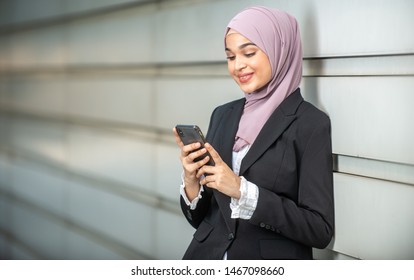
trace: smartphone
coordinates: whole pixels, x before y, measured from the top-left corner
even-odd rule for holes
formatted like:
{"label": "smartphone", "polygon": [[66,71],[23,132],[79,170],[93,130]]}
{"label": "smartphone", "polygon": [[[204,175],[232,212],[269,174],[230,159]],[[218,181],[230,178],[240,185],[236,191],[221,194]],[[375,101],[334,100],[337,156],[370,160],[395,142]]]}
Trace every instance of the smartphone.
{"label": "smartphone", "polygon": [[[176,125],[176,130],[180,138],[184,144],[185,145],[186,145],[198,142],[201,144],[200,148],[196,150],[198,150],[203,148],[205,143],[206,142],[203,134],[200,128],[196,125]],[[215,164],[211,156],[207,151],[205,154],[201,156],[194,159],[194,162],[201,160],[207,156],[209,156],[210,157],[209,162],[206,164],[214,166]]]}

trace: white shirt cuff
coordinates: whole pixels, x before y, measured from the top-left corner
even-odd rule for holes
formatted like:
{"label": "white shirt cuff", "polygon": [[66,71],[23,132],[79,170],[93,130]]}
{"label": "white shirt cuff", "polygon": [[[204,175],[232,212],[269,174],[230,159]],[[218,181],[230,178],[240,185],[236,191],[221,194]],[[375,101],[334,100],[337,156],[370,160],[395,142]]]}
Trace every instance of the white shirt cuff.
{"label": "white shirt cuff", "polygon": [[241,177],[241,182],[240,189],[241,195],[240,199],[231,198],[230,207],[232,211],[231,218],[250,219],[252,216],[256,208],[259,194],[259,190],[256,185],[248,181],[243,177]]}
{"label": "white shirt cuff", "polygon": [[186,194],[185,189],[184,179],[184,175],[182,173],[182,183],[180,186],[180,193],[184,200],[187,206],[189,206],[191,210],[197,209],[196,208],[198,202],[202,197],[201,193],[205,190],[204,189],[202,185],[200,185],[200,190],[197,196],[190,202]]}

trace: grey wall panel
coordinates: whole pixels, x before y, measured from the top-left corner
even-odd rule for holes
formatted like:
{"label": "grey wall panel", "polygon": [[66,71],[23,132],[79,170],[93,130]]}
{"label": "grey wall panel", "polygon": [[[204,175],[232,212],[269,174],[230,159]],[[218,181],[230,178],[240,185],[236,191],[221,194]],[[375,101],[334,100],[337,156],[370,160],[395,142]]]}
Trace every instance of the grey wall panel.
{"label": "grey wall panel", "polygon": [[60,66],[66,61],[65,44],[65,32],[62,32],[62,26],[51,26],[40,29],[33,29],[11,34],[10,37],[9,47],[10,53],[10,67],[17,68],[44,67],[53,66],[55,67]]}
{"label": "grey wall panel", "polygon": [[124,198],[107,193],[83,183],[75,181],[71,182],[68,200],[69,207],[68,212],[70,219],[78,223],[84,227],[89,228],[119,242],[120,243],[130,247],[134,250],[144,253],[151,256],[154,249],[154,230],[152,224],[155,218],[153,209],[149,207]]}
{"label": "grey wall panel", "polygon": [[65,10],[67,14],[79,13],[97,10],[98,9],[104,9],[117,8],[117,6],[128,5],[128,4],[132,6],[131,4],[143,2],[148,2],[148,0],[91,0],[87,1],[81,0],[63,0],[65,4]]}
{"label": "grey wall panel", "polygon": [[119,63],[146,63],[154,60],[153,45],[154,28],[155,28],[153,12],[153,7],[146,7],[140,10],[132,9],[108,15],[104,15],[73,22],[68,25],[67,50],[68,62],[71,64],[96,64]]}
{"label": "grey wall panel", "polygon": [[414,10],[414,3],[411,1],[389,1],[385,0],[377,1],[371,0],[362,2],[354,1],[326,1],[307,1],[305,5],[299,2],[295,2],[296,6],[294,10],[299,15],[305,48],[304,51],[306,56],[362,55],[371,54],[412,52],[414,47],[414,39],[410,36],[400,36],[409,30],[409,26],[414,26],[414,19],[410,16]]}
{"label": "grey wall panel", "polygon": [[172,8],[168,7],[162,10],[157,14],[156,29],[156,39],[155,46],[157,54],[155,58],[157,62],[190,61],[225,60],[224,45],[224,36],[225,28],[232,15],[235,6],[240,6],[242,1],[234,1],[231,6],[224,1],[216,1],[211,3],[206,2],[199,5],[185,5]]}
{"label": "grey wall panel", "polygon": [[414,220],[412,216],[414,212],[414,207],[412,202],[414,198],[414,188],[410,186],[383,181],[364,178],[350,175],[335,174],[335,193],[336,219],[335,238],[331,245],[334,250],[354,257],[366,259],[414,259],[414,242],[412,238],[414,234]]}
{"label": "grey wall panel", "polygon": [[11,193],[15,196],[57,214],[62,215],[67,211],[66,199],[65,193],[68,187],[66,183],[66,178],[54,175],[46,170],[42,170],[38,166],[33,166],[24,162],[17,161],[11,168],[12,180],[11,187],[12,185]]}
{"label": "grey wall panel", "polygon": [[303,75],[307,77],[330,76],[340,77],[361,76],[369,76],[367,77],[376,76],[384,77],[393,76],[413,76],[414,70],[414,54],[406,55],[374,55],[350,57],[338,57],[326,59],[321,58],[319,59],[311,58],[303,60]]}
{"label": "grey wall panel", "polygon": [[13,223],[10,231],[13,235],[24,244],[26,244],[34,250],[38,252],[38,254],[48,259],[58,259],[65,258],[64,242],[65,228],[62,228],[61,225],[50,220],[46,217],[36,212],[30,211],[30,209],[14,204],[12,206],[11,216]]}
{"label": "grey wall panel", "polygon": [[155,247],[154,256],[159,259],[182,259],[182,258],[187,247],[191,240],[194,233],[194,230],[182,217],[166,211],[159,210],[156,212],[155,231],[154,229],[155,237]]}
{"label": "grey wall panel", "polygon": [[121,8],[124,6],[133,6],[144,2],[148,2],[148,0],[89,0],[87,1],[79,0],[14,0],[12,1],[2,1],[0,5],[2,13],[0,13],[2,19],[0,23],[4,25],[19,24],[29,22],[43,21],[51,19],[74,16],[81,16],[86,13],[94,12],[96,10],[103,10]]}
{"label": "grey wall panel", "polygon": [[23,111],[56,114],[60,114],[66,108],[65,99],[65,92],[66,82],[63,75],[57,75],[45,74],[43,75],[17,75],[9,79],[8,84],[7,99],[3,104],[9,108],[14,108]]}
{"label": "grey wall panel", "polygon": [[64,0],[37,0],[33,1],[21,0],[15,1],[2,1],[4,2],[8,2],[8,12],[11,14],[9,18],[7,23],[12,24],[29,21],[33,21],[49,17],[53,17],[60,16],[64,14]]}
{"label": "grey wall panel", "polygon": [[65,131],[64,128],[56,124],[21,118],[14,118],[13,125],[11,130],[12,134],[10,138],[12,145],[12,147],[20,152],[26,152],[33,155],[39,155],[47,159],[58,162],[64,162],[66,159],[67,152],[64,145],[64,135]]}
{"label": "grey wall panel", "polygon": [[217,106],[235,99],[241,98],[244,96],[232,80],[228,79],[199,78],[195,79],[188,79],[184,80],[175,78],[165,78],[157,81],[157,98],[156,102],[157,114],[157,125],[166,129],[170,129],[178,123],[189,124],[196,124],[200,126],[206,134],[210,116],[213,109]]}
{"label": "grey wall panel", "polygon": [[395,182],[411,185],[414,185],[414,165],[410,164],[406,164],[384,161],[354,157],[345,156],[341,155],[336,155],[336,167],[338,172],[349,174],[353,174],[366,177],[380,179]]}
{"label": "grey wall panel", "polygon": [[66,132],[64,127],[52,122],[44,122],[37,120],[32,120],[25,118],[13,118],[10,139],[11,143],[11,147],[17,151],[26,152],[30,154],[43,156],[42,157],[50,160],[56,162],[64,163],[67,158],[67,149],[64,141]]}
{"label": "grey wall panel", "polygon": [[[12,8],[12,1],[0,1],[0,25],[3,26],[10,23],[13,19],[12,12],[11,14]],[[1,43],[1,39],[0,41]]]}
{"label": "grey wall panel", "polygon": [[2,132],[1,134],[0,132],[0,149],[4,149],[9,145],[10,133],[10,118],[4,113],[0,113],[0,128]]}
{"label": "grey wall panel", "polygon": [[150,189],[153,184],[153,168],[154,148],[152,144],[146,141],[138,141],[132,138],[126,138],[119,135],[104,132],[96,129],[76,127],[71,127],[70,134],[68,140],[69,159],[68,164],[71,169],[76,170],[118,182],[124,183],[131,187],[142,189]]}
{"label": "grey wall panel", "polygon": [[11,243],[10,245],[9,243],[10,251],[9,253],[11,257],[12,255],[12,259],[19,260],[35,260],[39,258],[38,256],[34,254],[30,251],[16,243]]}
{"label": "grey wall panel", "polygon": [[[1,234],[1,231],[0,233],[0,260],[6,259],[6,257],[8,254],[8,246],[9,248],[5,235]],[[0,199],[0,210],[1,208],[1,197]]]}
{"label": "grey wall panel", "polygon": [[149,126],[153,123],[153,87],[150,80],[131,78],[117,78],[96,76],[86,77],[75,75],[67,78],[66,97],[65,109],[61,110],[70,116],[102,120]]}
{"label": "grey wall panel", "polygon": [[332,124],[333,153],[405,163],[414,164],[414,149],[412,144],[414,140],[414,133],[410,129],[414,114],[411,108],[414,103],[414,95],[411,94],[411,90],[414,86],[414,80],[410,77],[337,77],[339,78],[331,77],[327,78],[320,78],[315,82],[306,85],[309,79],[304,80],[305,97],[328,113],[331,118]]}
{"label": "grey wall panel", "polygon": [[159,196],[175,201],[178,199],[179,195],[179,188],[178,188],[181,183],[181,174],[182,170],[179,158],[179,148],[174,145],[158,145],[156,149],[156,153],[155,176],[154,175],[155,183],[155,190]]}
{"label": "grey wall panel", "polygon": [[10,179],[11,175],[10,170],[10,164],[9,159],[6,154],[0,153],[0,191],[6,191],[9,189],[10,183]]}
{"label": "grey wall panel", "polygon": [[[10,58],[9,43],[9,39],[4,37],[0,37],[0,71],[4,72],[5,71],[8,69],[9,65]],[[3,77],[1,77],[1,81],[3,84]],[[1,91],[3,91],[3,88],[0,88]],[[1,11],[1,7],[0,9]],[[1,15],[0,17],[1,19]]]}
{"label": "grey wall panel", "polygon": [[[3,230],[5,231],[9,229],[10,225],[10,215],[9,217],[10,210],[9,212],[10,205],[8,199],[2,195],[0,197],[0,231]],[[4,235],[3,237],[5,240],[6,236],[3,234]]]}
{"label": "grey wall panel", "polygon": [[115,260],[120,260],[125,259],[125,257],[112,250],[97,243],[92,240],[85,238],[85,236],[76,232],[67,231],[67,259],[72,260],[98,260],[102,259],[104,260],[108,259]]}

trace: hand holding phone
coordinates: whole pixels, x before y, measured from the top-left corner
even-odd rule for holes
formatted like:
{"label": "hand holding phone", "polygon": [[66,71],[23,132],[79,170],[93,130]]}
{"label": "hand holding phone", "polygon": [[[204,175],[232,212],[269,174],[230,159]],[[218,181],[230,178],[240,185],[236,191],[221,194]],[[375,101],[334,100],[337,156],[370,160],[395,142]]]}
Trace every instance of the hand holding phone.
{"label": "hand holding phone", "polygon": [[[176,131],[184,145],[188,145],[193,143],[197,143],[197,142],[201,144],[200,148],[194,151],[204,148],[204,144],[206,143],[203,133],[197,125],[176,125]],[[207,165],[211,165],[214,166],[215,164],[211,156],[207,151],[205,154],[193,160],[196,162],[203,159],[207,156],[210,158],[207,164]]]}

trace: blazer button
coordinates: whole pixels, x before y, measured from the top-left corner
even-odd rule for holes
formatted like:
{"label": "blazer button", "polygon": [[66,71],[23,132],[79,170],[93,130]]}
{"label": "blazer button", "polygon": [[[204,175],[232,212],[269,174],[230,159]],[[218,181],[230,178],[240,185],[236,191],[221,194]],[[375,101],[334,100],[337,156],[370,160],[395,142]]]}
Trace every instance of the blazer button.
{"label": "blazer button", "polygon": [[260,228],[261,226],[262,228],[266,226],[265,223],[261,222],[260,224]]}
{"label": "blazer button", "polygon": [[265,228],[269,230],[271,227],[270,225],[266,225]]}
{"label": "blazer button", "polygon": [[232,233],[231,232],[228,236],[228,240],[233,240],[234,238],[234,234]]}

